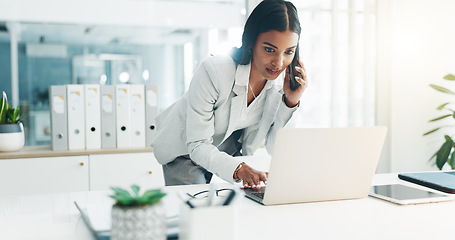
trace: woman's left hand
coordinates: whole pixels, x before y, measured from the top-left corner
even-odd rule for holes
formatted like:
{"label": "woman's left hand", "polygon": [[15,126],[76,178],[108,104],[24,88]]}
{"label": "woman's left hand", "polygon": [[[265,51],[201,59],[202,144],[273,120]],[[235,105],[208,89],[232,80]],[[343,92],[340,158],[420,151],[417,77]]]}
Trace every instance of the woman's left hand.
{"label": "woman's left hand", "polygon": [[303,78],[297,77],[296,75],[296,81],[301,84],[300,85],[297,89],[293,90],[292,91],[290,87],[289,76],[289,68],[286,68],[286,72],[283,85],[283,88],[285,96],[285,102],[288,107],[295,107],[298,103],[303,93],[308,86],[308,81],[305,68],[303,64],[299,58],[299,62],[302,67],[300,67],[296,66],[296,70],[301,73],[301,74]]}

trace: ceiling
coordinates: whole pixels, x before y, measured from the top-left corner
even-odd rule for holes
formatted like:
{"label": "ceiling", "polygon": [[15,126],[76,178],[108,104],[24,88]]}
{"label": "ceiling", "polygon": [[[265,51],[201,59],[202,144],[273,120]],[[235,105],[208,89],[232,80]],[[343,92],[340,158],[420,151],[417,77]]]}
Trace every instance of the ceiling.
{"label": "ceiling", "polygon": [[[141,45],[160,44],[181,44],[192,40],[200,34],[200,30],[221,22],[227,27],[231,24],[239,25],[238,21],[226,21],[227,15],[232,19],[238,19],[240,15],[239,9],[244,6],[244,0],[191,0],[187,1],[177,0],[142,0],[144,4],[137,0],[126,6],[125,12],[121,12],[121,5],[117,6],[112,3],[103,7],[91,6],[91,8],[84,7],[80,2],[73,11],[84,11],[87,16],[82,17],[76,13],[72,16],[73,22],[63,17],[68,9],[62,6],[54,11],[50,11],[41,18],[31,18],[27,20],[26,13],[22,12],[24,16],[20,18],[24,20],[7,20],[0,23],[0,42],[9,42],[11,32],[16,32],[18,42],[23,43],[75,44],[137,44]],[[128,6],[134,6],[133,11],[128,13]],[[151,8],[147,10],[139,9],[144,6]],[[50,16],[45,19],[45,15],[55,15],[55,17]]]}
{"label": "ceiling", "polygon": [[[200,34],[201,29],[207,29],[214,24],[225,28],[231,25],[238,26],[243,25],[240,13],[245,14],[245,4],[261,2],[258,0],[139,0],[127,3],[136,7],[132,13],[128,12],[127,16],[121,15],[102,15],[95,6],[91,6],[98,11],[93,11],[82,3],[75,5],[77,12],[84,11],[88,15],[81,18],[80,14],[74,13],[72,21],[67,22],[63,15],[70,15],[65,4],[59,8],[40,16],[50,15],[49,18],[35,18],[27,20],[8,20],[0,21],[0,42],[10,42],[11,24],[15,24],[17,38],[20,43],[78,44],[88,45],[111,44],[137,44],[142,45],[181,44],[192,40]],[[327,0],[309,0],[305,1],[295,1],[297,7],[302,8],[322,7]],[[99,7],[109,13],[116,12],[115,9],[122,9],[122,6],[116,6],[111,2],[109,6]],[[142,13],[140,7],[149,6],[156,11],[152,14],[150,9]],[[17,8],[17,14],[25,15],[21,19],[26,19],[26,13]],[[139,18],[131,22],[127,22],[135,17]],[[146,3],[145,5],[137,4],[141,2]],[[49,4],[48,0],[42,4]],[[104,0],[106,4],[110,1]]]}
{"label": "ceiling", "polygon": [[[20,23],[18,26],[18,41],[21,43],[39,43],[96,45],[107,44],[127,44],[150,45],[157,45],[165,43],[175,44],[179,44],[187,42],[195,38],[199,33],[199,29],[178,29],[167,27],[133,26],[112,26],[90,25],[58,24],[34,23]],[[0,22],[0,41],[5,42],[10,42],[10,34],[7,25],[3,29]]]}

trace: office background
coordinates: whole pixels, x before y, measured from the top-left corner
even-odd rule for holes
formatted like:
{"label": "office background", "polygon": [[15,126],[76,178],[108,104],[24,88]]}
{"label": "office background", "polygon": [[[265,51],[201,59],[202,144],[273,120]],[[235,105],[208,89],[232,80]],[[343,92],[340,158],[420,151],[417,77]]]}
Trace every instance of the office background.
{"label": "office background", "polygon": [[[22,0],[11,1],[0,0],[0,89],[7,92],[13,104],[23,106],[27,114],[26,127],[27,145],[50,144],[47,87],[52,84],[87,83],[113,84],[126,82],[158,86],[160,108],[164,109],[184,93],[193,72],[200,62],[210,54],[225,54],[234,46],[239,46],[244,20],[259,0],[205,0],[191,1],[127,0],[69,1],[47,0],[40,1]],[[443,133],[423,138],[422,134],[436,126],[428,123],[429,119],[440,116],[435,107],[451,98],[431,89],[427,84],[441,82],[442,77],[448,73],[455,73],[455,48],[453,44],[455,20],[455,0],[296,0],[303,29],[301,40],[301,54],[311,79],[310,87],[303,98],[298,114],[298,127],[333,127],[375,125],[385,125],[389,127],[388,137],[377,172],[436,170],[428,161],[443,141]]]}

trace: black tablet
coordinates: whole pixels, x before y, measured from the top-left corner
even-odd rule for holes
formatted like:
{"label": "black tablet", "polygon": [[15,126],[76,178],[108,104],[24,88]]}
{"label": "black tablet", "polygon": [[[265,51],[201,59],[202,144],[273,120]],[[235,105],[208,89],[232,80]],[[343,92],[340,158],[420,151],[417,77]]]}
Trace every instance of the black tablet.
{"label": "black tablet", "polygon": [[444,171],[442,172],[430,172],[408,173],[404,173],[398,174],[398,177],[403,180],[411,182],[417,184],[444,192],[449,193],[455,193],[455,171]]}

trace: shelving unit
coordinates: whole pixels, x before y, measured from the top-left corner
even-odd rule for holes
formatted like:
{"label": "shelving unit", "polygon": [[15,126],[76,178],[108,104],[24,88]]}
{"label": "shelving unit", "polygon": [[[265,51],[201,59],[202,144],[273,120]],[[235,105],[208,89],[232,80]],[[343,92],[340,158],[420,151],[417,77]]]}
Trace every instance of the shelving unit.
{"label": "shelving unit", "polygon": [[144,189],[159,188],[164,186],[164,180],[161,166],[154,157],[152,148],[128,149],[113,149],[66,151],[52,151],[50,146],[37,146],[33,147],[25,147],[20,151],[16,152],[0,153],[0,195],[42,194],[81,191],[107,190],[112,186],[120,186],[124,187],[134,184],[138,184]]}

